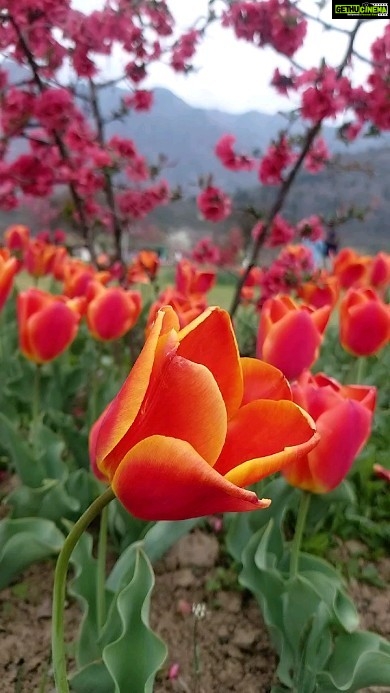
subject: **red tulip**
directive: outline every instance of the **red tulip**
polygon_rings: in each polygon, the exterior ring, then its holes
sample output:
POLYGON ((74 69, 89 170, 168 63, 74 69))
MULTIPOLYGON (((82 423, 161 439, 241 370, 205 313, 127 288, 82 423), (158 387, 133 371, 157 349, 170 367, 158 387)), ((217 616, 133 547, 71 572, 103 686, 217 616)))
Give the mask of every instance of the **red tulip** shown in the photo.
POLYGON ((343 298, 340 304, 340 341, 344 349, 357 356, 366 356, 374 354, 387 344, 390 338, 390 308, 379 297, 375 290, 368 288, 364 289, 350 289, 343 298))
POLYGON ((323 334, 329 319, 331 308, 327 306, 317 309, 307 305, 295 303, 288 295, 280 295, 266 300, 261 311, 257 345, 257 356, 281 370, 290 381, 297 378, 305 369, 310 368, 317 358, 323 334))
POLYGON ((106 288, 98 282, 93 281, 89 284, 87 292, 87 298, 94 297, 90 301, 87 308, 86 316, 88 327, 95 338, 104 341, 114 340, 120 338, 134 326, 141 312, 141 296, 139 292, 133 291, 126 291, 119 287, 114 287, 106 288))
POLYGON ((356 457, 362 449, 370 434, 373 414, 376 398, 376 388, 372 387, 352 385, 344 386, 323 374, 313 375, 307 371, 292 386, 294 402, 306 409, 315 421, 320 438, 318 446, 301 459, 285 467, 281 472, 291 485, 316 493, 326 493, 338 486, 348 473, 356 457))
POLYGON ((90 435, 90 453, 92 467, 109 482, 120 501, 134 515, 148 520, 189 518, 227 511, 246 511, 267 507, 270 501, 257 499, 256 494, 244 488, 308 453, 317 442, 314 424, 308 415, 289 400, 290 390, 282 374, 270 366, 253 359, 240 359, 229 316, 225 311, 217 308, 208 310, 180 331, 177 317, 171 308, 167 307, 159 311, 141 354, 120 391, 95 424, 90 435))
POLYGON ((69 300, 62 296, 55 296, 37 289, 31 288, 26 291, 19 293, 17 301, 17 313, 19 329, 19 342, 22 353, 31 360, 37 363, 42 363, 50 361, 60 355, 71 343, 76 335, 80 318, 81 299, 69 300))
POLYGON ((13 225, 7 228, 4 235, 5 244, 10 251, 18 252, 22 253, 28 245, 29 241, 30 233, 28 227, 20 224, 16 224, 18 225, 13 225))
POLYGON ((386 289, 390 282, 390 254, 382 252, 380 252, 372 258, 369 267, 369 276, 368 280, 371 286, 377 289, 386 289))
POLYGON ((14 277, 18 270, 18 263, 17 259, 11 256, 8 250, 5 248, 0 250, 0 310, 2 309, 11 291, 14 277))

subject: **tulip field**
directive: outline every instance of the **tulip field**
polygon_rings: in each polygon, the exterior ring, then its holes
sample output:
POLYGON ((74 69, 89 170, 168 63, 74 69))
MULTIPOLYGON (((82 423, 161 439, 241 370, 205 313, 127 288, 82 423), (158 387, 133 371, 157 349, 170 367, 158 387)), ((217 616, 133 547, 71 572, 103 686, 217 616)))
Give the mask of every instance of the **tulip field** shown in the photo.
MULTIPOLYGON (((0 425, 3 518, 0 522, 0 587, 12 598, 40 572, 51 583, 57 554, 52 621, 53 654, 41 662, 33 685, 60 690, 120 691, 217 690, 221 680, 204 654, 202 632, 213 628, 216 604, 225 592, 240 602, 248 592, 264 618, 261 634, 274 665, 260 675, 265 691, 275 673, 280 683, 271 690, 359 690, 390 685, 389 622, 363 630, 352 595, 372 586, 388 611, 389 482, 388 434, 390 314, 386 298, 390 280, 390 256, 383 252, 371 258, 346 248, 333 258, 331 268, 313 275, 293 293, 270 296, 258 311, 258 271, 243 287, 243 300, 232 322, 226 308, 209 307, 209 292, 218 290, 218 267, 185 259, 169 272, 176 283, 153 288, 166 273, 154 251, 141 251, 126 269, 127 286, 110 269, 99 270, 70 256, 63 236, 61 244, 32 238, 27 227, 18 225, 5 230, 0 266, 2 378, 0 425), (150 602, 155 580, 153 565, 158 566, 157 583, 172 609, 168 650, 163 635, 164 609, 156 622, 150 602), (65 588, 74 608, 71 659, 63 643, 65 588), (188 540, 193 563, 181 555, 188 540), (347 647, 351 658, 339 668, 347 647), (170 574, 169 557, 179 562, 170 574), (183 653, 178 642, 188 642, 183 653), (126 689, 126 677, 135 682, 126 689), (198 541, 203 548, 196 559, 198 541)), ((255 666, 254 635, 238 661, 242 677, 247 659, 255 666)), ((249 615, 241 626, 231 624, 232 634, 254 632, 249 615)), ((217 622, 227 627, 233 614, 222 611, 217 622)), ((9 664, 9 691, 17 666, 9 664)), ((227 288, 226 299, 233 297, 234 279, 227 288)), ((21 690, 33 690, 29 674, 21 690)))

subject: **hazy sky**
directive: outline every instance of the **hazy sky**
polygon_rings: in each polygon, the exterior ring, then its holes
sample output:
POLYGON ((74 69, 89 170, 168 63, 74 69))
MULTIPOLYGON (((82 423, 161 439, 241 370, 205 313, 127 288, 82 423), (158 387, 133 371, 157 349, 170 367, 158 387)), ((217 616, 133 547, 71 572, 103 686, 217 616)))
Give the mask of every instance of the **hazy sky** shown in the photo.
MULTIPOLYGON (((288 61, 270 49, 260 49, 235 38, 231 30, 215 25, 209 28, 207 35, 198 51, 195 63, 197 71, 187 76, 177 74, 163 64, 152 65, 148 81, 143 84, 148 87, 157 86, 166 87, 192 105, 210 107, 233 112, 256 110, 273 113, 280 109, 287 109, 289 105, 287 100, 277 95, 269 85, 275 67, 288 71, 288 61)), ((318 65, 323 56, 329 64, 337 65, 344 53, 347 37, 339 33, 326 31, 315 23, 311 21, 304 47, 293 56, 299 64, 309 67, 318 65)), ((177 22, 178 28, 184 30, 204 15, 207 7, 207 0, 168 0, 168 5, 177 22)), ((383 32, 386 20, 372 20, 366 22, 360 30, 356 46, 359 53, 369 57, 369 47, 376 36, 383 32)), ((331 20, 331 3, 322 13, 323 19, 340 27, 351 29, 356 20, 331 20)), ((363 82, 369 66, 356 60, 355 83, 363 82)), ((74 0, 74 5, 85 11, 87 7, 95 8, 102 4, 101 0, 74 0)), ((108 70, 115 72, 122 61, 120 54, 111 57, 108 70)), ((311 13, 315 12, 315 0, 304 0, 299 5, 311 13)))

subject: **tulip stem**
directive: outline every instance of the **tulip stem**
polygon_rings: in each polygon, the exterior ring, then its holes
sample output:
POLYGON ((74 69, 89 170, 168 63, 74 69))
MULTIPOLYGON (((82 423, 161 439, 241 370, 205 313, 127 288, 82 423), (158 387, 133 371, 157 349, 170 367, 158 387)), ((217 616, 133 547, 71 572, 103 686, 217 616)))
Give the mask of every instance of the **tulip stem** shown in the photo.
POLYGON ((304 530, 311 499, 311 493, 307 491, 302 491, 298 511, 296 526, 291 548, 290 565, 290 577, 293 578, 297 576, 299 564, 299 554, 304 530))
POLYGON ((107 543, 108 513, 108 508, 106 505, 102 510, 101 515, 98 546, 97 563, 97 620, 99 633, 102 630, 106 616, 106 596, 105 591, 106 569, 107 543))
POLYGON ((56 693, 70 693, 67 679, 65 645, 64 640, 64 611, 66 588, 66 580, 69 562, 72 553, 82 534, 108 503, 114 499, 115 495, 110 486, 106 491, 96 498, 74 525, 64 542, 57 561, 54 580, 52 614, 52 656, 56 693))
POLYGON ((41 364, 35 364, 33 388, 32 395, 31 413, 32 421, 31 419, 30 439, 35 459, 36 461, 39 453, 38 446, 38 436, 41 399, 40 397, 41 385, 41 364))
POLYGON ((365 375, 366 365, 366 358, 364 357, 360 357, 356 359, 356 369, 355 384, 359 385, 360 384, 362 383, 365 375))

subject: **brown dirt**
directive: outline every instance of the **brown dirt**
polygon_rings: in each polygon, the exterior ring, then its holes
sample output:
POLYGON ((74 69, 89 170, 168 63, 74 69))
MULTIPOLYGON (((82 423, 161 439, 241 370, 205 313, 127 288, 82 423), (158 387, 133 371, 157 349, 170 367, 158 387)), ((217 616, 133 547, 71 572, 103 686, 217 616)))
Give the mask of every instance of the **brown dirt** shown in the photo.
MULTIPOLYGON (((262 693, 270 690, 276 663, 257 605, 246 593, 232 589, 233 581, 229 584, 229 571, 221 570, 218 541, 213 535, 196 532, 181 540, 156 567, 156 584, 152 606, 152 624, 168 644, 169 656, 163 671, 157 677, 154 693, 262 693), (191 612, 192 604, 206 604, 205 617, 197 621, 191 612), (195 672, 194 644, 198 652, 198 673, 195 672), (170 679, 169 672, 175 664, 176 676, 170 679)), ((32 567, 15 583, 0 594, 0 629, 2 645, 0 649, 0 689, 2 693, 53 693, 53 684, 50 671, 50 616, 53 562, 46 562, 32 567)), ((351 591, 362 616, 362 626, 390 637, 390 587, 383 589, 353 581, 351 591)), ((76 632, 79 620, 78 606, 70 602, 66 612, 68 637, 76 632)), ((390 583, 390 558, 379 563, 379 574, 390 583)), ((386 693, 390 688, 372 688, 365 691, 386 693)))

